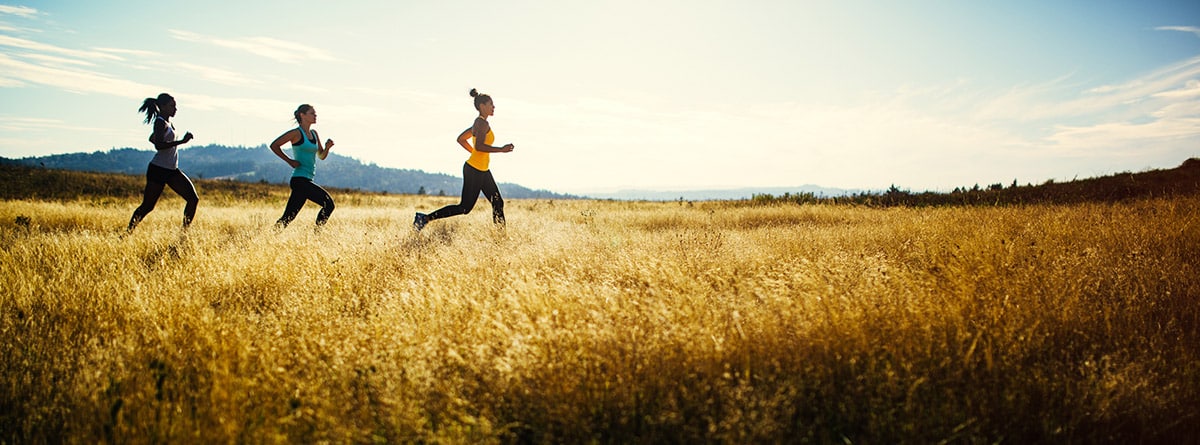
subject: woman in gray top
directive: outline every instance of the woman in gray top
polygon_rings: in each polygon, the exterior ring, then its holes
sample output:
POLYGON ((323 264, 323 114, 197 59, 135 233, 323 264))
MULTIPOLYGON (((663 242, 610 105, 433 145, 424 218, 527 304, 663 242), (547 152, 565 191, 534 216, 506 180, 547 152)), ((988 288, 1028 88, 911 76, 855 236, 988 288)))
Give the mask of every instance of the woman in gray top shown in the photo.
POLYGON ((187 202, 184 211, 183 227, 186 229, 192 221, 198 204, 198 197, 193 183, 178 167, 178 158, 177 147, 192 140, 193 136, 189 131, 177 142, 174 129, 169 119, 176 114, 176 103, 173 97, 166 93, 162 93, 156 98, 146 98, 138 111, 146 114, 145 123, 153 122, 154 128, 149 140, 155 146, 156 154, 150 162, 146 174, 147 182, 142 203, 134 212, 129 224, 127 231, 132 231, 145 216, 153 210, 165 186, 169 186, 187 202))

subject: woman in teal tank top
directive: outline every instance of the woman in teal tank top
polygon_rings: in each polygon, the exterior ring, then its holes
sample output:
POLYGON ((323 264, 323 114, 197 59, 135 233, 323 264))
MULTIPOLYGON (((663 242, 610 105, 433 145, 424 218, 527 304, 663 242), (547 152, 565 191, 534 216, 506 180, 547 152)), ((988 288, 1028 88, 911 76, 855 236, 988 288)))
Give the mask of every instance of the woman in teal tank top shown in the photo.
POLYGON ((291 193, 283 214, 276 224, 280 228, 286 227, 297 215, 307 201, 312 201, 322 206, 315 221, 318 226, 324 225, 334 210, 334 202, 327 191, 313 182, 315 174, 315 166, 317 158, 325 160, 335 142, 330 139, 326 141, 323 147, 319 144, 319 136, 311 127, 316 121, 316 111, 311 105, 303 104, 293 114, 299 126, 281 135, 271 143, 270 148, 275 154, 289 164, 294 170, 290 181, 291 193), (282 150, 282 144, 290 143, 294 157, 288 157, 282 150))

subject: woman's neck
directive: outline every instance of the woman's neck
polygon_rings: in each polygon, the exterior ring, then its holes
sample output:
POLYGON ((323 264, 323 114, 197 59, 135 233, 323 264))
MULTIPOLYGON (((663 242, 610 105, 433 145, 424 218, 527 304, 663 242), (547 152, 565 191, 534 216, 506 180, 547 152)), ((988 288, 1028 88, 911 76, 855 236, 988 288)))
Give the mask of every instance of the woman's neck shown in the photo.
POLYGON ((301 123, 300 126, 305 132, 311 131, 310 130, 310 128, 312 124, 305 124, 301 123))

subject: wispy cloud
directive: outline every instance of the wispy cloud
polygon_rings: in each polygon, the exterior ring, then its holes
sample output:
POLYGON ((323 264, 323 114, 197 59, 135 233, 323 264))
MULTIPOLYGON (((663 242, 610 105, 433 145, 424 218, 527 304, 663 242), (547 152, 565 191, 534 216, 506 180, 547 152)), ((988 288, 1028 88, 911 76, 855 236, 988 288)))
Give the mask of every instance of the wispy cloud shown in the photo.
POLYGON ((106 53, 118 55, 122 55, 134 57, 147 58, 160 57, 161 53, 152 51, 120 48, 101 47, 97 47, 93 50, 103 53, 106 53))
POLYGON ((64 65, 87 66, 95 66, 94 63, 84 60, 54 56, 43 54, 26 54, 22 57, 29 59, 37 60, 52 65, 64 65))
POLYGON ((100 51, 87 51, 71 49, 15 37, 0 35, 0 46, 5 46, 38 53, 52 53, 72 57, 95 60, 125 61, 125 59, 119 56, 100 51))
POLYGON ((1200 27, 1188 26, 1162 26, 1154 28, 1155 30, 1164 31, 1173 31, 1186 32, 1194 34, 1198 37, 1200 37, 1200 27))
POLYGON ((973 90, 967 86, 943 95, 925 94, 908 97, 903 100, 913 107, 928 108, 942 106, 944 111, 980 122, 1003 123, 1021 123, 1028 126, 1043 122, 1046 129, 1056 123, 1085 119, 1097 122, 1135 119, 1152 115, 1156 111, 1182 100, 1188 100, 1200 79, 1200 56, 1172 64, 1138 77, 1121 82, 1096 86, 1080 84, 1065 77, 1033 85, 1013 87, 1003 91, 973 90))
MULTIPOLYGON (((1101 85, 1082 84, 1071 75, 1036 84, 1014 87, 1001 91, 988 91, 957 85, 942 92, 933 89, 912 95, 896 93, 897 100, 881 100, 872 106, 878 110, 860 110, 852 113, 862 120, 858 126, 839 126, 848 116, 807 129, 814 134, 828 134, 827 128, 840 128, 832 133, 858 142, 847 146, 904 147, 931 160, 986 158, 1002 153, 995 161, 1009 163, 1011 168, 1029 171, 1032 167, 1018 165, 1021 160, 1053 164, 1052 160, 1065 159, 1082 173, 1092 174, 1137 162, 1154 163, 1165 166, 1196 154, 1195 147, 1200 141, 1200 55, 1174 63, 1124 81, 1101 85), (876 140, 861 140, 864 134, 880 134, 876 140)), ((1071 177, 1067 173, 1047 170, 1043 173, 1049 177, 1071 177)), ((870 158, 895 158, 895 154, 880 151, 870 158)), ((980 168, 962 161, 961 168, 980 168)), ((922 178, 909 178, 917 185, 922 178)), ((982 178, 986 171, 972 173, 982 178)), ((875 149, 859 148, 866 154, 875 149)))
POLYGON ((0 76, 0 88, 10 88, 21 87, 26 84, 16 79, 7 78, 1 75, 0 76))
POLYGON ((1096 116, 1089 125, 1056 125, 1054 133, 1048 137, 1049 147, 1070 152, 1110 153, 1117 155, 1138 153, 1185 140, 1200 141, 1200 109, 1196 102, 1200 95, 1200 57, 1196 57, 1114 87, 1089 90, 1088 95, 1094 97, 1068 103, 1062 108, 1076 113, 1096 116), (1085 110, 1090 105, 1098 108, 1085 110))
POLYGON ((1169 151, 1171 141, 1194 142, 1200 137, 1200 118, 1193 116, 1168 119, 1161 119, 1145 123, 1121 122, 1109 122, 1087 126, 1057 126, 1054 134, 1046 138, 1050 145, 1056 147, 1056 152, 1068 155, 1083 155, 1099 157, 1136 157, 1152 153, 1169 151))
MULTIPOLYGON (((235 86, 260 85, 267 82, 236 71, 184 62, 166 64, 156 61, 156 52, 125 48, 99 47, 88 50, 71 49, 10 36, 0 35, 0 48, 9 47, 17 50, 0 52, 0 87, 7 88, 41 86, 79 94, 98 94, 137 99, 143 98, 147 91, 168 91, 163 87, 139 81, 120 75, 113 66, 129 67, 124 62, 127 58, 146 61, 141 67, 148 69, 173 73, 186 73, 191 76, 222 84, 235 86)), ((243 116, 258 119, 287 121, 286 116, 295 107, 294 103, 252 98, 212 96, 185 91, 176 91, 175 95, 190 109, 215 111, 232 116, 243 116)), ((10 119, 0 126, 0 130, 12 134, 27 134, 49 131, 57 124, 52 120, 27 119, 23 120, 10 119)), ((35 144, 36 141, 25 140, 5 145, 36 147, 40 150, 55 149, 35 144)), ((77 127, 70 127, 71 131, 79 131, 77 127)), ((289 85, 295 89, 302 86, 289 85)))
MULTIPOLYGON (((1192 98, 1196 98, 1200 99, 1200 79, 1188 80, 1185 85, 1178 89, 1163 92, 1155 94, 1154 96, 1160 98, 1181 99, 1192 98)), ((1193 102, 1192 105, 1200 105, 1200 102, 1193 102)))
POLYGON ((0 73, 14 80, 60 88, 68 91, 84 93, 100 93, 113 95, 121 97, 140 97, 138 92, 148 90, 159 90, 160 88, 113 77, 100 73, 84 70, 40 65, 26 62, 0 53, 0 73))
POLYGON ((48 130, 69 129, 75 128, 60 119, 36 118, 9 116, 0 121, 0 130, 19 132, 48 130))
POLYGON ((0 116, 0 130, 8 132, 29 134, 27 133, 50 132, 65 130, 76 132, 85 132, 111 134, 120 131, 116 129, 103 127, 93 127, 64 121, 60 119, 45 118, 21 117, 11 116, 0 116))
POLYGON ((36 16, 38 13, 37 9, 25 6, 20 6, 0 5, 0 14, 7 14, 30 18, 36 16))
POLYGON ((170 30, 172 37, 184 41, 209 44, 222 47, 243 51, 284 63, 295 64, 308 60, 323 61, 333 61, 338 60, 326 51, 301 44, 268 37, 249 37, 230 39, 208 36, 189 31, 177 30, 170 30))

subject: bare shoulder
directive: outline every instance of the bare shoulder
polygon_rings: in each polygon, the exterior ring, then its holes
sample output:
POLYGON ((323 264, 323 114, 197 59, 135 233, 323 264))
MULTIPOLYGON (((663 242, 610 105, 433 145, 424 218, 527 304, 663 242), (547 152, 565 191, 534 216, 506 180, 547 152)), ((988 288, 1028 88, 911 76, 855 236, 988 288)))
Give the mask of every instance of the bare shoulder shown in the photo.
POLYGON ((294 145, 299 143, 301 135, 299 129, 294 128, 287 131, 280 135, 276 140, 277 143, 288 142, 294 145))
POLYGON ((476 118, 472 128, 472 132, 476 134, 485 134, 490 130, 490 126, 487 120, 480 118, 476 118))

